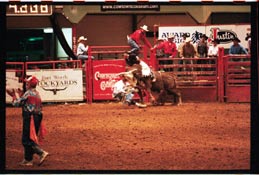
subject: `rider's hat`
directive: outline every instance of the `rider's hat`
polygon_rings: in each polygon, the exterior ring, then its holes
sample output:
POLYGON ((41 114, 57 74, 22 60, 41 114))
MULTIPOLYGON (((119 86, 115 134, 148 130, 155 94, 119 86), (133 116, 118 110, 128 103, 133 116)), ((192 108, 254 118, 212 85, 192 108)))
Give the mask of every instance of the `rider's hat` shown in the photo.
POLYGON ((142 29, 147 32, 149 31, 148 28, 148 26, 144 25, 140 27, 142 29))

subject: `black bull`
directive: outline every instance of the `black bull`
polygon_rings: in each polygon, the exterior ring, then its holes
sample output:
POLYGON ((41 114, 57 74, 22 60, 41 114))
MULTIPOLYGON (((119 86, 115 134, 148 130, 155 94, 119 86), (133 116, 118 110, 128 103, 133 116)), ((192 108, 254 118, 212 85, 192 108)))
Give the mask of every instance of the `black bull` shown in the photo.
MULTIPOLYGON (((134 65, 127 68, 127 71, 131 71, 138 82, 137 84, 140 89, 145 89, 147 92, 153 104, 158 104, 163 105, 165 102, 166 97, 169 95, 173 95, 175 104, 179 105, 182 103, 181 94, 176 84, 176 78, 174 74, 170 72, 166 72, 154 71, 153 72, 155 76, 156 80, 155 82, 152 82, 151 76, 145 77, 142 76, 141 65, 137 64, 134 64, 134 65), (153 92, 158 92, 158 96, 156 100, 151 92, 153 92)), ((143 98, 142 91, 138 91, 140 92, 139 94, 141 102, 143 102, 143 98)))

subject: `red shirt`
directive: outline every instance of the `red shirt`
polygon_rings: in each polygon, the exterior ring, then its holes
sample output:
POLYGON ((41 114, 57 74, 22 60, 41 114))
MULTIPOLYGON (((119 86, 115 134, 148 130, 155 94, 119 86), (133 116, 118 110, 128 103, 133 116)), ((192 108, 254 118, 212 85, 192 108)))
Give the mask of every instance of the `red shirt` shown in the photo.
POLYGON ((146 39, 145 32, 141 29, 136 30, 135 32, 130 35, 130 38, 134 40, 137 44, 140 44, 141 39, 147 47, 148 46, 150 48, 152 47, 148 40, 146 39))
POLYGON ((167 41, 165 41, 161 43, 155 48, 158 49, 163 49, 165 54, 168 54, 172 56, 173 57, 175 57, 176 56, 178 52, 176 44, 173 42, 167 41))

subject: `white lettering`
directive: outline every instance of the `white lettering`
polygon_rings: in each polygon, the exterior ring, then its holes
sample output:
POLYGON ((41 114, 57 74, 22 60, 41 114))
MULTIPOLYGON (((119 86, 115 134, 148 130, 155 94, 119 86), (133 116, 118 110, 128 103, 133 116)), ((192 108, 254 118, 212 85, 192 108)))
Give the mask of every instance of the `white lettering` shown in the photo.
POLYGON ((94 74, 95 80, 106 79, 112 80, 113 79, 119 76, 116 75, 118 74, 110 73, 105 73, 103 74, 99 72, 95 72, 95 76, 94 74))
POLYGON ((108 81, 102 81, 100 84, 100 89, 104 91, 108 88, 112 88, 115 82, 116 81, 110 80, 108 81))

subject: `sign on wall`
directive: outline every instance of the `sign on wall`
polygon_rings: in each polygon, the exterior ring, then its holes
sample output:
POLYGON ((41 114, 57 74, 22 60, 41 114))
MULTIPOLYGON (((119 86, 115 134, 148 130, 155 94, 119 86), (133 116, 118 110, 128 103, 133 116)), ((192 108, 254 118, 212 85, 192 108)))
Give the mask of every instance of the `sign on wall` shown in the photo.
POLYGON ((139 10, 143 11, 144 9, 144 11, 151 10, 159 11, 160 9, 160 5, 152 4, 108 4, 110 5, 104 4, 106 5, 101 5, 101 10, 104 11, 113 11, 124 10, 122 11, 129 10, 135 10, 133 11, 139 10))
POLYGON ((117 74, 121 72, 125 72, 125 60, 99 60, 101 61, 96 60, 94 61, 93 62, 93 88, 93 99, 98 100, 107 100, 112 99, 112 86, 113 86, 115 82, 119 80, 119 76, 117 74))
POLYGON ((83 89, 82 74, 82 70, 80 69, 71 69, 57 70, 53 70, 49 69, 51 70, 29 70, 27 71, 27 75, 32 75, 36 76, 39 80, 39 82, 37 88, 41 96, 43 102, 47 102, 78 101, 82 101, 83 99, 83 89))
POLYGON ((240 44, 245 47, 247 47, 247 41, 245 41, 246 34, 250 32, 251 26, 247 24, 244 25, 216 25, 196 26, 160 26, 158 30, 158 33, 159 37, 166 38, 170 34, 176 35, 175 36, 175 42, 178 46, 182 41, 182 36, 185 32, 189 38, 191 36, 193 44, 194 43, 198 43, 199 39, 202 34, 206 34, 209 38, 209 41, 216 38, 220 40, 220 45, 225 48, 231 48, 229 47, 233 44, 231 40, 235 37, 237 37, 241 40, 240 44))

